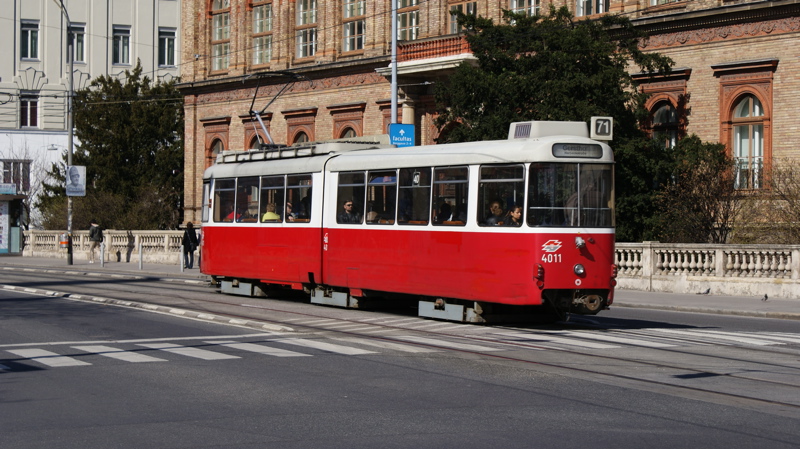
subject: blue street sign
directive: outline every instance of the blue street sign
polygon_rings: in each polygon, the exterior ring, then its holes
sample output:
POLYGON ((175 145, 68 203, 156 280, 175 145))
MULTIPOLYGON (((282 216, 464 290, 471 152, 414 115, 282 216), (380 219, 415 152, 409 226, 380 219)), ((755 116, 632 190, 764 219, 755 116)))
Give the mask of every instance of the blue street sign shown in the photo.
POLYGON ((413 146, 415 145, 415 125, 411 124, 389 124, 389 129, 390 143, 398 147, 413 146))

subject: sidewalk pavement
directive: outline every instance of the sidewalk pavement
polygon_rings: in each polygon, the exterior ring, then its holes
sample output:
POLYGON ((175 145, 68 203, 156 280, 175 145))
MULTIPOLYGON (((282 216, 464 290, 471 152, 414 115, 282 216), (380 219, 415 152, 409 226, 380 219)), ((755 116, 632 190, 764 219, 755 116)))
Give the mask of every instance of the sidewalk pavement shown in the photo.
MULTIPOLYGON (((785 299, 756 297, 726 296, 710 294, 696 294, 692 295, 657 292, 649 292, 617 289, 612 307, 643 308, 674 311, 800 320, 800 299, 785 299)), ((90 264, 87 260, 74 260, 72 265, 68 265, 66 259, 11 256, 2 256, 0 260, 0 270, 11 269, 23 269, 66 272, 77 272, 82 274, 147 276, 174 279, 205 280, 209 277, 199 272, 198 267, 181 270, 181 266, 151 263, 143 264, 141 271, 138 262, 111 262, 90 264)))

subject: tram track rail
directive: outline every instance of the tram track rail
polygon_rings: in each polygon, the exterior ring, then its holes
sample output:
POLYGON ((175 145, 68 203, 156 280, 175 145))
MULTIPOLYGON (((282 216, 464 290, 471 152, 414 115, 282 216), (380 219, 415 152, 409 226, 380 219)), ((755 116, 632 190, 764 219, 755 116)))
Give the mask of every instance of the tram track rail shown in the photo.
MULTIPOLYGON (((517 350, 553 351, 553 347, 529 342, 515 341, 482 335, 473 335, 429 329, 418 329, 383 323, 366 323, 358 319, 333 317, 329 314, 280 308, 258 299, 256 304, 241 304, 244 297, 228 297, 228 301, 197 297, 197 293, 218 294, 200 285, 177 284, 154 278, 132 276, 137 282, 127 283, 124 292, 115 292, 115 299, 122 301, 134 301, 189 309, 200 313, 220 315, 233 320, 252 320, 282 326, 290 326, 303 332, 318 334, 327 333, 344 336, 430 348, 455 354, 463 354, 504 362, 545 368, 613 383, 625 381, 647 388, 666 389, 690 398, 701 396, 708 400, 743 403, 756 408, 767 406, 780 409, 794 416, 800 413, 800 382, 781 381, 693 366, 686 363, 671 363, 610 354, 595 351, 558 348, 560 357, 588 358, 592 362, 579 365, 562 361, 550 361, 517 355, 456 348, 395 338, 390 335, 381 335, 317 325, 266 319, 263 315, 282 314, 305 319, 333 319, 341 323, 364 325, 383 330, 409 332, 435 338, 455 338, 460 341, 496 345, 517 350), (620 364, 630 365, 629 373, 645 369, 680 372, 687 378, 715 378, 749 383, 751 391, 773 388, 780 388, 793 393, 787 397, 798 397, 798 402, 779 400, 711 388, 685 384, 592 368, 620 364), (141 288, 151 282, 156 282, 162 298, 165 284, 176 295, 167 303, 153 300, 153 287, 141 288), (237 306, 241 308, 258 309, 258 317, 248 314, 219 310, 237 306), (184 304, 175 304, 174 299, 182 300, 184 304)), ((60 279, 44 282, 51 291, 55 284, 62 288, 83 290, 78 293, 58 292, 64 295, 109 296, 109 283, 117 283, 125 279, 113 278, 104 281, 95 277, 89 283, 85 277, 81 282, 60 279)), ((745 365, 754 363, 752 357, 717 354, 701 354, 680 348, 647 348, 649 354, 666 354, 665 361, 677 356, 697 357, 710 361, 745 365)), ((800 350, 727 345, 726 349, 753 351, 761 356, 799 357, 800 350)), ((786 372, 786 376, 800 378, 800 365, 772 362, 757 362, 760 366, 786 372)), ((491 326, 499 330, 532 333, 553 331, 511 326, 491 326)), ((35 282, 14 282, 25 285, 26 292, 35 293, 36 289, 29 286, 35 282)), ((49 275, 62 276, 66 273, 49 271, 49 275)), ((592 325, 583 325, 583 329, 592 329, 592 325)), ((275 299, 277 304, 287 300, 275 299)), ((694 341, 683 338, 688 344, 694 341)))

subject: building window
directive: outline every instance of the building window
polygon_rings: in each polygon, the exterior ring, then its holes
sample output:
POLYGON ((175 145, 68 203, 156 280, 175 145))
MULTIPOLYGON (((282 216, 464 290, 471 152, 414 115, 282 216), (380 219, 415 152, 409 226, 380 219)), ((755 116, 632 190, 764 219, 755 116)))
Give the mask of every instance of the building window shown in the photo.
POLYGON ((418 0, 398 0, 398 11, 397 15, 398 25, 398 40, 414 40, 418 38, 419 34, 419 11, 418 0))
POLYGON ((364 47, 365 21, 366 7, 366 0, 344 0, 344 4, 343 43, 343 51, 347 52, 350 51, 362 50, 364 47))
POLYGON ((576 7, 576 16, 586 16, 590 15, 603 13, 607 12, 607 0, 577 0, 576 7))
POLYGON ((652 117, 652 135, 654 139, 663 140, 665 148, 673 148, 677 143, 679 131, 679 121, 676 108, 668 102, 662 102, 657 105, 652 117))
POLYGON ((68 43, 71 43, 73 47, 73 62, 85 62, 85 25, 74 25, 69 27, 68 39, 69 39, 68 43))
POLYGON ((662 4, 674 3, 683 0, 650 0, 650 1, 651 6, 664 5, 662 4))
POLYGON ((20 127, 26 127, 33 128, 38 127, 38 95, 20 95, 20 127))
POLYGON ((113 26, 113 33, 112 56, 112 64, 130 64, 130 27, 125 27, 113 26))
POLYGON ((520 14, 524 14, 530 16, 538 15, 540 6, 539 0, 509 0, 509 10, 515 13, 520 14))
POLYGON ((450 23, 449 30, 451 34, 455 34, 459 32, 460 28, 457 22, 457 13, 461 13, 467 15, 477 15, 477 2, 465 2, 451 5, 450 10, 450 23))
POLYGON ((214 0, 212 4, 212 9, 211 13, 212 21, 212 37, 211 41, 212 51, 212 71, 226 70, 229 66, 230 40, 230 0, 214 0))
POLYGON ((273 16, 272 3, 266 4, 258 4, 253 7, 253 65, 268 64, 271 60, 273 22, 273 16))
POLYGON ((301 58, 312 57, 316 52, 316 36, 317 4, 316 0, 297 0, 296 5, 296 57, 301 58))
POLYGON ((732 121, 733 129, 733 150, 736 168, 735 185, 736 189, 758 189, 763 187, 764 147, 764 111, 760 101, 753 94, 746 94, 735 104, 732 121))
POLYGON ((175 66, 175 49, 176 31, 173 29, 159 29, 159 39, 158 62, 159 66, 175 66))
POLYGON ((0 160, 0 165, 2 168, 2 182, 6 184, 15 184, 18 192, 26 192, 30 191, 30 172, 31 160, 0 160))
POLYGON ((20 55, 22 59, 38 59, 38 35, 39 27, 38 23, 32 22, 21 22, 20 55))

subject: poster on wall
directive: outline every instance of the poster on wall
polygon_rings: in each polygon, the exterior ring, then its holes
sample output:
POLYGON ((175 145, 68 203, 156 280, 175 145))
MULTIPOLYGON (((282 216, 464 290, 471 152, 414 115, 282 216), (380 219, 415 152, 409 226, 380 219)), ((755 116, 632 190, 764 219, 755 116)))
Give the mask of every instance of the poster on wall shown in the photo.
POLYGON ((0 253, 8 253, 8 248, 10 236, 9 221, 9 202, 5 201, 0 202, 0 253))

